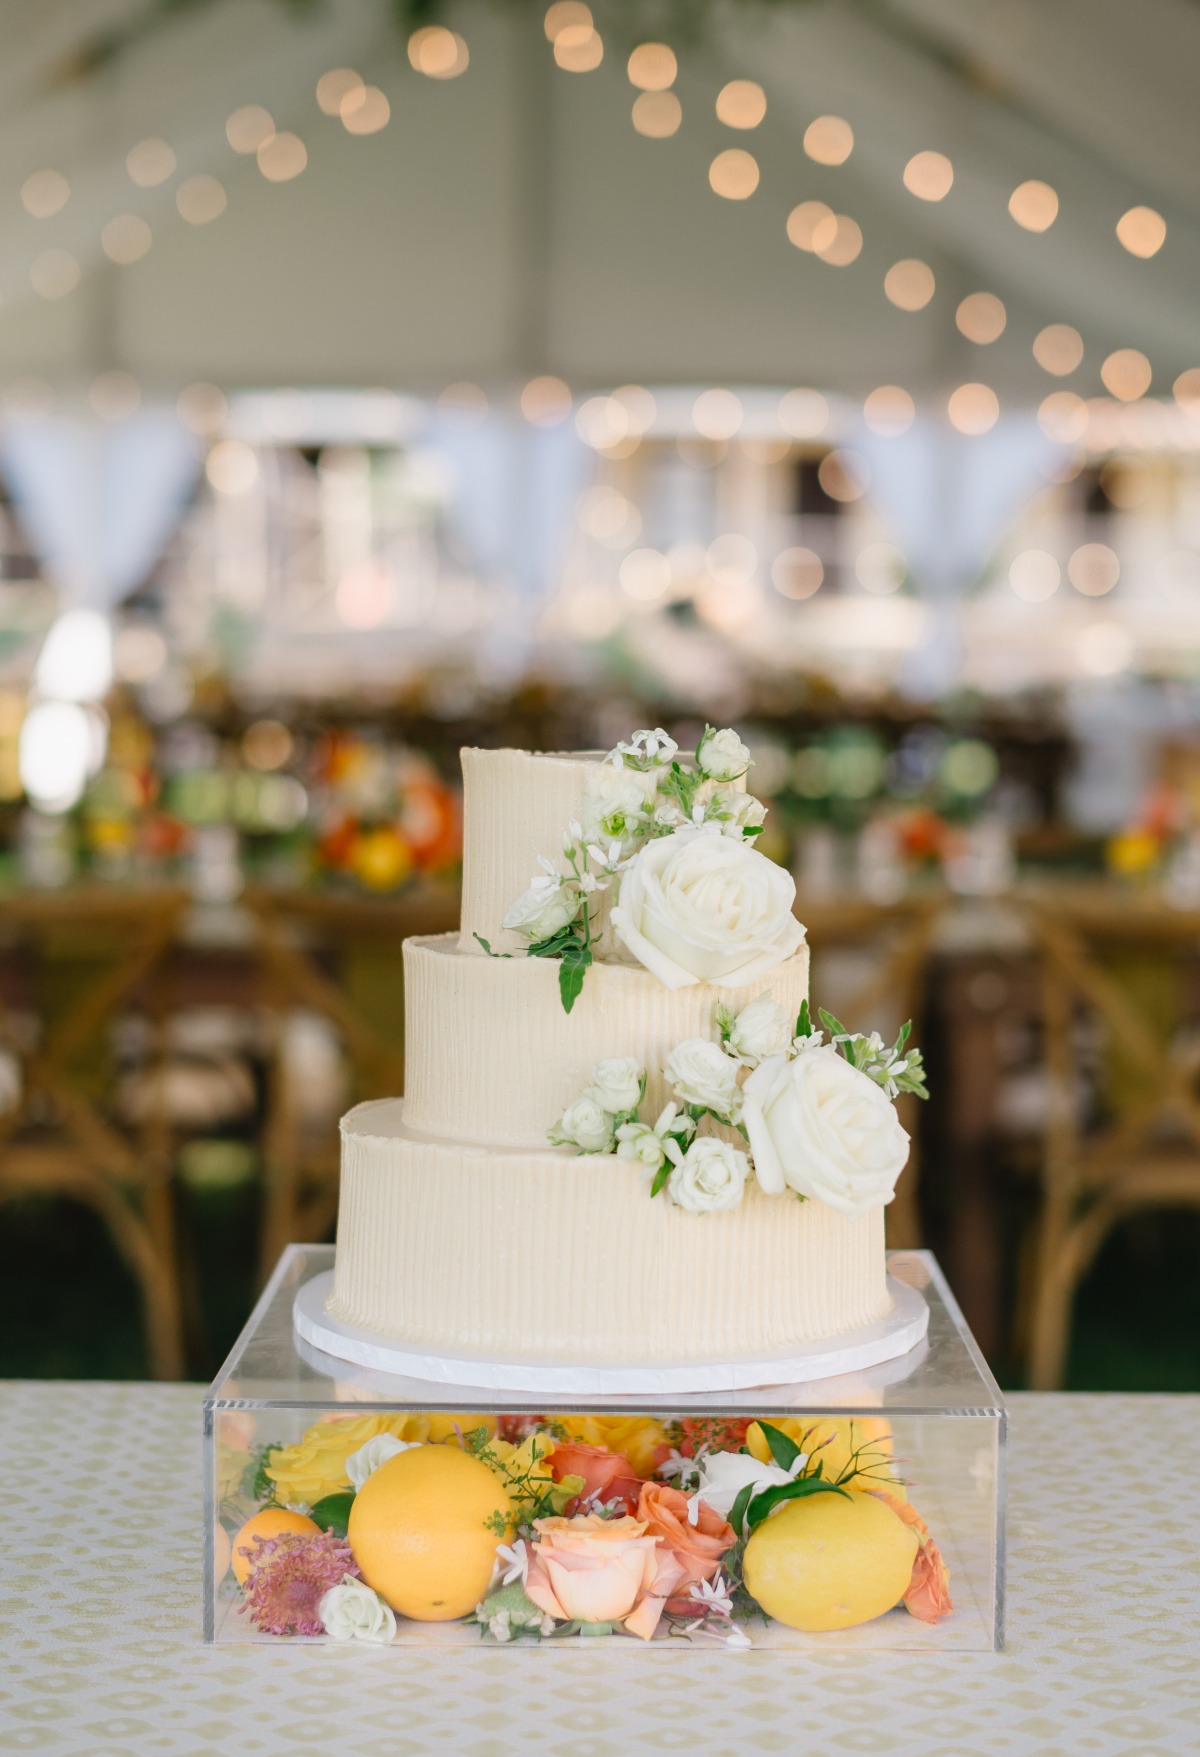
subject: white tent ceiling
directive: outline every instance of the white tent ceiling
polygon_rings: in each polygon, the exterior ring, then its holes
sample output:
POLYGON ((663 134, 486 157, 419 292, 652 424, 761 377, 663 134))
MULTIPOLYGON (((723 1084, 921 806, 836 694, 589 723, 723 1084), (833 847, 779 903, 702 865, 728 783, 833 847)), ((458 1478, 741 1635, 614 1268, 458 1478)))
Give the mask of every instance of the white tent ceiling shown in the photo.
POLYGON ((143 10, 144 0, 4 0, 0 97, 0 381, 34 373, 62 383, 118 366, 165 388, 201 378, 232 384, 502 384, 553 371, 575 385, 629 382, 811 383, 859 394, 884 381, 931 393, 963 380, 985 379, 1009 402, 1032 402, 1063 383, 1087 396, 1100 391, 1099 364, 1116 347, 1146 352, 1159 391, 1200 360, 1200 106, 1200 8, 1190 0, 830 0, 714 11, 698 43, 679 45, 683 125, 673 138, 653 142, 633 131, 623 42, 595 6, 607 53, 596 72, 574 75, 556 67, 536 9, 463 4, 451 16, 471 47, 463 76, 434 82, 412 71, 384 0, 330 0, 300 23, 275 0, 225 0, 184 14, 90 73, 78 58, 105 30, 143 10), (229 112, 258 102, 307 143, 308 168, 292 182, 272 185, 224 137, 229 112), (316 106, 317 76, 347 64, 387 91, 392 121, 379 134, 355 138, 316 106), (787 213, 813 197, 859 221, 865 247, 850 267, 832 268, 788 242, 787 213), (1087 344, 1083 366, 1067 381, 1047 379, 1030 354, 1034 334, 1051 321, 1075 324, 1087 344), (766 121, 750 135, 723 128, 713 111, 717 89, 732 77, 758 79, 768 95, 766 121), (1004 336, 987 348, 965 341, 953 322, 959 299, 980 288, 1001 296, 1009 313, 1004 336), (1058 221, 1042 236, 1020 230, 1006 211, 1011 189, 1031 176, 1052 183, 1062 200, 1058 221), (708 164, 730 145, 753 150, 763 175, 751 200, 726 202, 709 189, 708 164), (930 263, 938 292, 921 313, 898 312, 882 293, 888 266, 910 256, 930 263), (813 164, 801 148, 805 126, 829 111, 853 124, 856 150, 838 169, 813 164), (127 150, 146 135, 166 137, 180 161, 176 176, 157 189, 137 189, 124 169, 127 150), (1126 254, 1113 229, 1125 209, 1145 202, 1167 219, 1167 244, 1148 262, 1126 254), (944 202, 921 202, 902 187, 905 162, 926 147, 949 154, 956 180, 944 202), (227 188, 227 210, 209 225, 186 225, 175 208, 178 181, 204 171, 227 188), (107 262, 100 229, 120 213, 141 214, 154 234, 150 251, 129 268, 107 262), (77 288, 54 301, 33 292, 30 265, 47 249, 70 251, 84 270, 77 288), (25 178, 47 165, 66 173, 71 198, 52 218, 30 218, 18 197, 25 178))

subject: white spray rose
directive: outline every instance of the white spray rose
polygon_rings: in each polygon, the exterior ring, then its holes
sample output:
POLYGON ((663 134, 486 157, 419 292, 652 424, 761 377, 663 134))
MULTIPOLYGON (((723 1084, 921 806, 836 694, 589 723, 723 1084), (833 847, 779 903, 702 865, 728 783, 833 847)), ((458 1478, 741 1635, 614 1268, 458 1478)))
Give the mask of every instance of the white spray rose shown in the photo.
POLYGON ((706 1108, 727 1117, 737 1109, 740 1096, 738 1086, 739 1065, 724 1052, 720 1045, 708 1039, 694 1038, 677 1045, 668 1055, 663 1071, 669 1086, 684 1104, 706 1108))
POLYGON ((709 1505, 721 1517, 727 1519, 739 1494, 748 1486, 756 1490, 787 1484, 798 1473, 806 1459, 802 1453, 789 1471, 773 1463, 764 1463, 747 1454, 724 1452, 705 1454, 701 1461, 698 1499, 709 1505))
POLYGON ((642 1091, 643 1069, 634 1057, 604 1059, 595 1065, 587 1093, 605 1112, 615 1115, 635 1110, 640 1102, 642 1091))
POLYGON ((693 1141, 667 1180, 667 1193, 676 1205, 692 1213, 709 1213, 732 1209, 740 1203, 749 1171, 749 1163, 746 1155, 717 1136, 704 1136, 693 1141))
POLYGON ((405 1442, 387 1433, 374 1436, 355 1452, 347 1457, 345 1467, 348 1476, 356 1491, 360 1490, 369 1476, 392 1457, 414 1446, 418 1442, 405 1442))
POLYGON ((617 1131, 617 1154, 619 1158, 636 1162, 652 1176, 660 1170, 667 1157, 665 1142, 650 1125, 640 1122, 631 1122, 620 1126, 617 1131))
POLYGON ((706 820, 717 822, 725 835, 742 839, 745 829, 761 826, 766 819, 766 806, 751 794, 730 788, 720 788, 712 794, 705 806, 706 820))
POLYGON ((582 841, 589 844, 599 844, 606 849, 615 842, 624 856, 630 853, 645 833, 649 822, 649 795, 653 793, 655 781, 653 776, 643 776, 628 770, 617 771, 606 767, 590 776, 581 814, 582 841))
POLYGON ((574 919, 579 907, 579 897, 573 888, 546 874, 536 876, 527 890, 510 905, 503 918, 503 928, 521 933, 532 942, 542 940, 564 928, 574 919))
POLYGON ((342 1583, 329 1589, 318 1602, 318 1615, 329 1635, 337 1641, 359 1640, 378 1643, 388 1643, 394 1639, 397 1627, 394 1612, 374 1591, 361 1580, 348 1576, 342 1583))
POLYGON ((729 1052, 750 1068, 763 1060, 785 1052, 791 1043, 794 1021, 784 1008, 775 1003, 771 994, 764 994, 750 1003, 735 1017, 727 1042, 729 1052))
POLYGON ((722 836, 715 825, 685 828, 645 845, 624 872, 611 918, 615 931, 630 953, 668 988, 677 989, 703 980, 727 987, 746 985, 765 976, 799 948, 805 933, 791 912, 796 889, 789 873, 744 842, 722 836))
POLYGON ((745 773, 751 764, 751 756, 748 748, 731 727, 720 730, 707 727, 697 747, 696 760, 700 772, 711 779, 723 782, 732 781, 745 773))
POLYGON ((767 1193, 781 1193, 787 1186, 852 1217, 888 1204, 908 1157, 909 1138, 901 1126, 892 1103, 874 1080, 853 1066, 831 1046, 811 1048, 791 1060, 781 1055, 764 1060, 748 1077, 743 1088, 744 1118, 758 1180, 767 1193))
POLYGON ((574 1146, 584 1153, 605 1153, 610 1149, 613 1139, 612 1116, 586 1092, 566 1109, 557 1126, 549 1131, 549 1137, 553 1144, 574 1146))

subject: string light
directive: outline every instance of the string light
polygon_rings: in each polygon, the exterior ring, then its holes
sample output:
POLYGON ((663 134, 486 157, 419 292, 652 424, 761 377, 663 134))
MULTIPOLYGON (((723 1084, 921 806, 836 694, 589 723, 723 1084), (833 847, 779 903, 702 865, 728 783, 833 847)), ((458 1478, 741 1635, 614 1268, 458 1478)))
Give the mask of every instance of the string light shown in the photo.
POLYGON ((671 91, 657 92, 642 92, 634 102, 632 108, 632 120, 635 130, 646 138, 655 139, 669 138, 677 132, 681 124, 682 110, 678 97, 671 91))
POLYGON ((115 264, 123 266, 132 265, 149 251, 152 241, 151 229, 145 220, 135 214, 122 214, 106 223, 101 232, 101 245, 105 255, 115 264))
POLYGON ((667 44, 648 42, 635 47, 628 58, 627 73, 630 83, 646 92, 663 92, 674 83, 678 69, 677 59, 673 50, 667 44))
POLYGON ((814 241, 814 251, 822 261, 829 265, 839 267, 846 266, 855 261, 860 254, 863 246, 863 236, 859 224, 847 215, 838 214, 834 216, 833 236, 828 238, 823 235, 814 241))
POLYGON ((186 223, 197 226, 209 223, 221 215, 227 206, 227 197, 223 186, 216 178, 206 174, 198 174, 182 182, 176 193, 176 203, 178 211, 186 223))
POLYGON ((1129 348, 1113 351, 1101 365, 1101 379, 1112 396, 1123 402, 1131 402, 1142 396, 1149 390, 1152 380, 1152 369, 1146 356, 1138 350, 1129 348))
POLYGON ((741 130, 750 130, 760 125, 766 115, 767 103, 764 89, 755 81, 740 79, 729 82, 721 88, 716 100, 716 113, 719 120, 728 127, 741 130))
POLYGON ((331 117, 339 116, 343 101, 353 92, 365 86, 361 76, 352 68, 334 68, 323 74, 317 81, 316 94, 318 105, 324 114, 331 117))
POLYGON ((950 396, 947 403, 947 414, 952 426, 965 435, 978 436, 990 430, 999 418, 999 402, 994 390, 982 383, 971 382, 959 386, 950 396))
POLYGON ((54 248, 41 253, 32 262, 29 272, 31 284, 38 295, 49 301, 55 301, 69 294, 79 282, 81 270, 77 259, 64 249, 54 248))
POLYGON ((590 25, 569 25, 557 32, 553 42, 554 57, 558 66, 568 72, 583 73, 592 71, 600 65, 603 58, 603 44, 599 33, 590 25))
POLYGON ((1076 548, 1067 562, 1067 575, 1073 587, 1083 595, 1094 597, 1106 595, 1116 586, 1120 573, 1120 563, 1116 554, 1109 546, 1099 543, 1088 543, 1076 548))
POLYGON ((548 40, 553 44, 561 32, 569 28, 580 28, 589 32, 593 29, 593 16, 589 7, 580 0, 558 0, 547 11, 544 21, 544 29, 548 40))
POLYGON ((702 393, 696 400, 692 413, 693 424, 700 436, 713 440, 729 440, 740 430, 744 419, 742 402, 733 392, 723 389, 712 389, 702 393))
POLYGON ((127 154, 126 167, 131 180, 139 187, 145 188, 156 187, 172 176, 177 167, 176 154, 168 142, 153 136, 138 143, 127 154))
POLYGON ((276 134, 274 120, 269 111, 258 105, 246 105, 232 112, 226 121, 226 136, 230 146, 236 153, 248 156, 254 154, 276 134))
POLYGON ((256 156, 259 169, 264 177, 270 182, 285 182, 293 179, 305 170, 308 160, 307 150, 302 140, 293 133, 287 131, 274 134, 259 146, 256 156))
POLYGON ((359 136, 365 136, 378 132, 387 125, 391 114, 389 100, 380 88, 361 84, 343 97, 339 111, 340 118, 348 133, 359 136))
POLYGON ((952 187, 954 178, 953 166, 947 156, 937 151, 927 150, 916 154, 906 164, 903 175, 904 186, 917 198, 930 202, 943 200, 952 187))
POLYGON ((854 135, 850 124, 842 118, 834 115, 827 115, 816 118, 806 129, 803 138, 804 152, 816 162, 828 166, 840 166, 850 157, 854 144, 854 135))
POLYGON ((956 311, 956 324, 960 332, 969 340, 979 345, 988 345, 997 340, 1006 327, 1007 315, 1003 302, 995 295, 985 292, 978 292, 963 298, 956 311))
POLYGON ((1087 433, 1089 423, 1089 411, 1084 399, 1071 391, 1060 391, 1049 394, 1039 406, 1037 418, 1040 426, 1047 436, 1062 444, 1075 444, 1087 433))
POLYGON ((866 426, 884 438, 900 436, 912 426, 916 413, 914 400, 908 391, 896 385, 883 385, 873 390, 864 401, 863 416, 866 426))
POLYGON ((833 210, 822 201, 813 200, 801 203, 791 211, 787 223, 787 233, 790 240, 797 248, 813 253, 832 242, 836 235, 837 223, 833 210))
POLYGON ((829 452, 822 460, 818 468, 818 480, 825 493, 838 502, 852 502, 862 498, 870 484, 870 471, 866 461, 859 453, 843 448, 829 452))
POLYGON ((935 277, 928 265, 919 259, 904 259, 892 265, 884 279, 884 292, 889 301, 898 308, 907 312, 916 312, 928 305, 935 291, 935 277))
POLYGON ((1008 205, 1009 212, 1014 221, 1024 229, 1034 233, 1043 233, 1055 222, 1059 211, 1059 197, 1051 185, 1033 178, 1022 183, 1011 194, 1008 205))
POLYGON ((407 47, 408 59, 415 70, 428 78, 443 80, 455 78, 465 72, 469 64, 469 51, 465 39, 458 33, 439 25, 429 25, 416 30, 409 38, 407 47))
POLYGON ((1188 368, 1179 375, 1174 382, 1173 393, 1178 403, 1190 414, 1200 414, 1200 368, 1188 368))
POLYGON ((742 149, 725 149, 714 158, 709 169, 709 181, 714 192, 728 200, 744 200, 753 195, 758 186, 760 175, 757 162, 750 153, 742 149))
POLYGON ((830 416, 829 405, 825 397, 815 390, 800 388, 785 393, 779 405, 778 418, 781 428, 794 438, 804 440, 816 438, 826 429, 830 416))
POLYGON ((570 413, 572 405, 571 391, 563 379, 550 375, 542 375, 531 380, 524 386, 520 398, 520 409, 526 420, 538 427, 552 427, 561 423, 570 413))
POLYGON ((1051 324, 1042 329, 1035 338, 1032 349, 1035 360, 1044 370, 1055 376, 1067 376, 1078 368, 1084 356, 1084 345, 1079 331, 1067 324, 1051 324))
POLYGON ((771 578, 775 589, 784 597, 798 601, 810 598, 820 589, 824 579, 824 565, 814 551, 804 546, 792 546, 781 551, 771 566, 771 578))
POLYGON ((1136 206, 1123 214, 1116 224, 1116 235, 1125 250, 1135 257, 1146 259, 1153 257, 1161 248, 1166 239, 1167 227, 1162 215, 1149 206, 1136 206))

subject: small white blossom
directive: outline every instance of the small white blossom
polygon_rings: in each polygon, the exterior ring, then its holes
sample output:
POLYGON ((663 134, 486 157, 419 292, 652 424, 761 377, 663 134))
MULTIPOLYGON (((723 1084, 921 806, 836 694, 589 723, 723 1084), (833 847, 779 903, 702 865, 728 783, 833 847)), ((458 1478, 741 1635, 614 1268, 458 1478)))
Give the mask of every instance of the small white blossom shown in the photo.
POLYGON ((703 1581, 693 1582, 690 1588, 690 1596, 698 1601, 707 1612, 726 1617, 732 1615, 732 1589, 722 1573, 718 1572, 711 1581, 703 1581))
POLYGON ((382 1433, 373 1437, 346 1459, 345 1470, 356 1491, 361 1489, 369 1476, 392 1457, 413 1447, 419 1442, 405 1442, 390 1434, 382 1433))
POLYGON ((487 1624, 488 1631, 497 1642, 506 1642, 511 1639, 510 1613, 506 1610, 502 1610, 494 1615, 487 1624))
POLYGON ((634 769, 644 770, 652 767, 671 764, 678 750, 678 744, 660 727, 653 729, 643 729, 635 732, 629 741, 619 742, 606 758, 607 762, 619 768, 627 766, 634 769))
POLYGON ((491 1591, 519 1580, 523 1586, 528 1574, 530 1559, 526 1540, 518 1538, 512 1545, 500 1544, 496 1551, 496 1559, 491 1591))

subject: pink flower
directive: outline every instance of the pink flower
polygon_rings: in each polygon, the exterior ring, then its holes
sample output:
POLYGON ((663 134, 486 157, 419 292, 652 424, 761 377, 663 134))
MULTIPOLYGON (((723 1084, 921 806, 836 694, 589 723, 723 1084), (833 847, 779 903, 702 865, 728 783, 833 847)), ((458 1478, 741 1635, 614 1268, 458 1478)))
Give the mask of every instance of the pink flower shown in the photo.
POLYGON ((248 1613, 258 1630, 275 1635, 319 1635, 325 1630, 317 1608, 325 1593, 348 1577, 357 1577, 360 1571, 353 1560, 349 1543, 329 1531, 313 1535, 285 1533, 273 1538, 256 1537, 244 1586, 245 1602, 240 1608, 248 1613))
POLYGON ((648 1641, 656 1629, 667 1599, 683 1580, 684 1568, 654 1535, 647 1535, 645 1523, 628 1516, 610 1519, 595 1515, 538 1519, 526 1585, 527 1596, 545 1613, 557 1619, 593 1623, 620 1623, 626 1631, 648 1641))
POLYGON ((584 1486, 573 1502, 567 1503, 571 1512, 593 1500, 602 1503, 621 1500, 628 1515, 635 1511, 642 1484, 630 1461, 623 1453, 578 1441, 557 1443, 549 1456, 549 1465, 556 1482, 569 1475, 582 1478, 584 1486))

